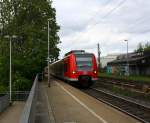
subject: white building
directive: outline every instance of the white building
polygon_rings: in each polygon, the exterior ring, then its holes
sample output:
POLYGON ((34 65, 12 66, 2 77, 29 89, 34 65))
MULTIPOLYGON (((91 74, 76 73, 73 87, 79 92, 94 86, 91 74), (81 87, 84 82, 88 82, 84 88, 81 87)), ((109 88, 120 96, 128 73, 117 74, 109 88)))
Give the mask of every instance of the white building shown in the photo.
POLYGON ((113 54, 109 54, 106 56, 101 57, 100 60, 102 68, 106 67, 108 62, 110 62, 116 59, 118 55, 119 57, 120 54, 115 53, 113 54))

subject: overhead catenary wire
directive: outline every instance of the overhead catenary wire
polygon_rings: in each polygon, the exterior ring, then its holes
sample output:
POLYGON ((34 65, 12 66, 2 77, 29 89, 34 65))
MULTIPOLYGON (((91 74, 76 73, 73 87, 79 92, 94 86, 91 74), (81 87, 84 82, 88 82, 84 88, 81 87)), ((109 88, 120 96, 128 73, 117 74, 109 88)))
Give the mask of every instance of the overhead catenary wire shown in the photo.
MULTIPOLYGON (((95 22, 95 19, 93 15, 91 19, 90 18, 87 24, 90 25, 91 24, 90 28, 92 28, 96 25, 100 23, 103 19, 109 16, 119 8, 128 0, 121 0, 120 2, 111 9, 103 16, 100 18, 100 21, 95 23, 94 21, 94 24, 92 24, 94 20, 95 22)), ((78 34, 80 35, 78 35, 77 33, 77 36, 76 40, 82 39, 80 38, 85 36, 83 35, 78 34)), ((107 1, 106 6, 108 6, 113 2, 108 2, 107 1)), ((97 12, 98 13, 97 11, 94 15, 96 16, 97 12)))
POLYGON ((136 22, 129 25, 128 28, 132 28, 145 21, 149 19, 145 18, 142 17, 137 20, 136 21, 136 22))
MULTIPOLYGON (((114 10, 116 10, 123 5, 126 1, 127 0, 121 0, 118 4, 109 11, 102 17, 101 16, 101 20, 104 18, 108 17, 110 15, 114 12, 116 11, 114 10)), ((90 28, 92 28, 96 25, 99 24, 100 21, 94 24, 92 24, 90 28)), ((95 20, 93 19, 91 19, 88 23, 89 26, 90 24, 91 23, 95 20)), ((85 35, 83 35, 81 36, 79 36, 76 40, 82 39, 80 38, 84 36, 85 35)), ((108 3, 107 4, 108 6, 108 3)), ((94 17, 93 16, 93 18, 94 18, 94 17)))
POLYGON ((119 2, 117 6, 111 9, 107 14, 103 16, 103 18, 108 17, 110 15, 116 10, 123 5, 126 1, 127 0, 123 0, 119 2))
POLYGON ((93 26, 94 26, 100 23, 101 21, 102 23, 102 20, 110 15, 123 5, 126 1, 127 0, 123 0, 121 1, 114 7, 109 11, 102 17, 101 17, 99 21, 92 25, 93 26))
MULTIPOLYGON (((97 17, 97 13, 98 15, 100 11, 98 10, 97 12, 93 14, 93 16, 89 19, 88 23, 89 23, 94 20, 92 19, 95 18, 96 15, 97 17)), ((105 7, 103 8, 106 8, 111 4, 113 3, 109 0, 105 3, 105 7)), ((114 0, 112 0, 112 1, 113 1, 114 0)), ((103 11, 102 10, 102 12, 103 12, 103 11)))
MULTIPOLYGON (((123 5, 126 1, 127 0, 121 0, 118 4, 109 11, 102 17, 101 17, 100 21, 101 20, 109 16, 110 15, 116 10, 123 5)), ((94 12, 94 15, 89 19, 88 24, 92 23, 92 22, 96 20, 94 19, 95 17, 99 12, 98 10, 95 14, 94 12)), ((106 5, 106 7, 110 5, 109 4, 113 3, 112 2, 108 2, 107 0, 106 5)), ((100 20, 99 22, 96 23, 92 26, 99 24, 100 20)), ((60 27, 64 27, 66 26, 62 26, 60 27)))

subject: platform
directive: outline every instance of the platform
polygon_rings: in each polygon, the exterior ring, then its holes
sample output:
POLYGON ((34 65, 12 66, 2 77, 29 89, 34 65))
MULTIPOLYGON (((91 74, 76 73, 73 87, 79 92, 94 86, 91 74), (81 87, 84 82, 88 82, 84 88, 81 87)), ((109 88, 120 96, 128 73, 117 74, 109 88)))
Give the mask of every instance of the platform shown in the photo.
POLYGON ((51 122, 56 123, 140 123, 140 122, 133 118, 109 106, 84 93, 80 91, 80 90, 69 85, 68 84, 56 79, 51 81, 51 86, 49 89, 46 82, 45 83, 43 82, 39 85, 42 86, 42 87, 44 91, 48 107, 49 119, 50 117, 51 122))
POLYGON ((25 102, 20 102, 22 101, 18 102, 12 102, 14 103, 3 112, 0 114, 0 123, 19 123, 20 117, 21 114, 25 104, 25 102))

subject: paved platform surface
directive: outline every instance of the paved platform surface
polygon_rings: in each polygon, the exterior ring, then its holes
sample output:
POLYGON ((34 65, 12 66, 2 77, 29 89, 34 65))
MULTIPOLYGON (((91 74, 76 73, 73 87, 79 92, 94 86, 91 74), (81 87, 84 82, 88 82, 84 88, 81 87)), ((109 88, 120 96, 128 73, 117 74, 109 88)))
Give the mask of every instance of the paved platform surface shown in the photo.
POLYGON ((41 84, 42 87, 44 91, 48 107, 49 113, 49 117, 53 123, 140 123, 140 122, 133 118, 109 106, 99 101, 75 88, 59 80, 54 80, 52 81, 51 82, 51 87, 49 88, 47 87, 47 83, 45 83, 41 84))
POLYGON ((8 109, 7 109, 3 112, 0 114, 0 123, 19 123, 20 116, 24 107, 25 103, 26 102, 13 102, 12 106, 8 107, 8 109))

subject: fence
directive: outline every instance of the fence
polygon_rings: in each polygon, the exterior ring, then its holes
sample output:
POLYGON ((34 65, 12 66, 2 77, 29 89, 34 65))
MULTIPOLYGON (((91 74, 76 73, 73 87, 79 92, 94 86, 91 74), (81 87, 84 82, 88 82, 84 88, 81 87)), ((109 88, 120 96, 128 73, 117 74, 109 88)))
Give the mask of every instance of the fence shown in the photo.
POLYGON ((0 113, 6 109, 9 105, 9 95, 7 94, 3 95, 2 93, 0 96, 0 113))
MULTIPOLYGON (((10 92, 12 93, 12 101, 26 101, 28 98, 30 91, 14 91, 10 92)), ((0 98, 6 95, 9 95, 11 93, 7 92, 2 92, 4 93, 0 93, 0 98)))
POLYGON ((37 96, 38 82, 38 74, 35 79, 31 90, 28 98, 23 111, 20 119, 20 123, 34 123, 35 119, 35 112, 36 104, 37 96))
MULTIPOLYGON (((0 93, 0 113, 6 109, 9 105, 10 103, 9 92, 2 92, 4 93, 0 93)), ((28 91, 12 91, 12 101, 26 101, 28 97, 30 92, 28 91)))
POLYGON ((28 98, 30 91, 12 91, 12 101, 26 101, 28 98))

